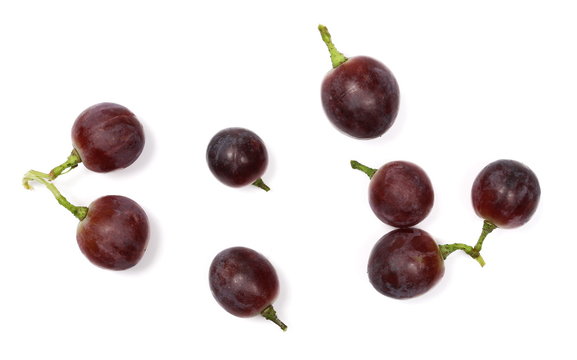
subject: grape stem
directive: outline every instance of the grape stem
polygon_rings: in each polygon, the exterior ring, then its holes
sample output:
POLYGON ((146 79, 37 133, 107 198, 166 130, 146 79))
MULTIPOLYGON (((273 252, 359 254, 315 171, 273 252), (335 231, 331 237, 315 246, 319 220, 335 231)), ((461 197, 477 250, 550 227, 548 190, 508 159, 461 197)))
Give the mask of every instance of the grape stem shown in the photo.
POLYGON ((354 160, 351 160, 350 163, 352 168, 355 169, 359 170, 363 172, 372 179, 372 178, 377 171, 377 169, 370 168, 354 160))
POLYGON ((82 161, 79 154, 76 149, 73 149, 71 153, 67 159, 64 163, 54 168, 49 172, 48 176, 48 180, 54 180, 59 176, 68 172, 78 166, 82 161))
POLYGON ((460 243, 455 243, 453 244, 449 244, 439 245, 440 250, 442 256, 444 260, 453 252, 457 250, 461 250, 463 251, 474 259, 483 267, 486 264, 480 253, 475 251, 474 248, 468 245, 460 243))
POLYGON ((464 244, 460 243, 440 245, 439 247, 444 260, 453 252, 457 250, 461 250, 468 254, 474 259, 478 261, 481 266, 485 265, 485 260, 481 257, 480 252, 482 248, 483 243, 488 234, 498 227, 489 221, 488 220, 484 220, 482 232, 475 246, 474 247, 464 244))
POLYGON ((326 44, 329 51, 333 68, 336 68, 341 65, 349 59, 342 54, 342 53, 337 50, 332 41, 331 36, 326 26, 322 25, 318 25, 318 30, 320 31, 323 42, 326 44))
MULTIPOLYGON (((30 171, 34 173, 35 179, 28 179, 31 180, 36 180, 40 182, 39 178, 49 181, 53 181, 59 176, 68 172, 79 165, 82 161, 76 149, 73 149, 71 153, 63 164, 57 166, 51 170, 48 174, 37 171, 30 171)), ((32 188, 28 184, 26 177, 24 178, 23 185, 28 189, 32 188)))
POLYGON ((266 185, 262 179, 260 178, 258 179, 251 184, 262 189, 268 192, 269 190, 270 192, 270 187, 266 185))
POLYGON ((52 193, 60 205, 61 205, 68 210, 77 218, 81 221, 86 217, 88 212, 88 208, 80 206, 75 206, 68 201, 59 191, 53 183, 47 180, 51 175, 33 170, 28 171, 23 178, 23 183, 24 187, 28 189, 32 189, 29 183, 31 181, 36 181, 41 183, 45 185, 52 193))
POLYGON ((266 308, 261 311, 261 315, 266 319, 271 321, 278 325, 283 331, 287 331, 287 326, 278 318, 275 310, 272 305, 268 305, 266 308))
POLYGON ((497 226, 489 221, 488 220, 484 220, 482 230, 482 232, 474 248, 474 250, 478 253, 480 253, 483 243, 488 234, 492 232, 493 230, 497 228, 497 226))

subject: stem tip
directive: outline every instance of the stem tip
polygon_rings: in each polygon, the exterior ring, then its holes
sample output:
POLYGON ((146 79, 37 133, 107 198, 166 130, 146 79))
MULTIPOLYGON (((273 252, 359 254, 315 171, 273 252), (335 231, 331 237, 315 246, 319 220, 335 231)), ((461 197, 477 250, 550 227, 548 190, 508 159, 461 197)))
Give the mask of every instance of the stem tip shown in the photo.
POLYGON ((287 331, 287 325, 286 325, 278 318, 275 310, 272 305, 268 305, 265 309, 261 311, 261 315, 266 319, 271 321, 278 325, 283 331, 287 331))
POLYGON ((260 178, 258 179, 251 184, 262 189, 266 191, 266 192, 270 191, 270 187, 264 183, 264 181, 260 178))

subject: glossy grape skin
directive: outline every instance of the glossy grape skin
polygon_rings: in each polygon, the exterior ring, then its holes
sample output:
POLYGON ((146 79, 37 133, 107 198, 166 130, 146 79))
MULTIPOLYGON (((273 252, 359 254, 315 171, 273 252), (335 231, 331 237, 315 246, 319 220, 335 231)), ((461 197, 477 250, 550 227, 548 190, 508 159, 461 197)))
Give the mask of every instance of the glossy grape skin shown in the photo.
POLYGON ((139 157, 144 147, 145 141, 143 126, 131 111, 123 106, 112 103, 101 103, 89 107, 80 114, 75 121, 72 128, 72 137, 73 147, 78 153, 82 162, 89 169, 96 172, 109 172, 114 170, 128 167, 139 157))
POLYGON ((432 288, 444 276, 444 262, 437 244, 427 232, 414 228, 392 230, 380 239, 373 248, 368 261, 368 271, 369 279, 374 288, 382 294, 397 299, 411 298, 423 294, 432 288))
POLYGON ((239 187, 251 184, 260 178, 264 173, 268 164, 268 155, 266 147, 262 139, 253 132, 247 129, 236 127, 221 130, 215 134, 209 143, 206 154, 206 158, 209 168, 215 177, 223 183, 229 186, 235 187, 239 187))
POLYGON ((127 197, 112 195, 108 195, 97 199, 89 205, 87 215, 78 225, 77 234, 77 241, 81 251, 92 263, 100 267, 113 270, 124 270, 132 267, 139 262, 146 250, 149 236, 149 224, 147 215, 137 203, 127 197))
POLYGON ((279 281, 273 265, 261 254, 251 249, 243 247, 233 247, 222 251, 212 261, 209 272, 209 280, 210 288, 215 299, 227 312, 239 317, 251 317, 259 314, 276 299, 279 291, 279 281))
POLYGON ((400 91, 395 77, 387 67, 375 59, 364 56, 359 56, 350 58, 327 74, 322 83, 321 94, 322 105, 327 116, 334 125, 343 132, 355 138, 364 139, 377 138, 383 134, 392 126, 398 113, 400 98, 400 91))
POLYGON ((473 206, 478 216, 501 228, 514 228, 525 224, 535 212, 539 202, 541 190, 537 177, 531 169, 517 161, 504 159, 493 162, 485 167, 478 175, 474 181, 471 194, 473 206))
POLYGON ((385 223, 392 226, 402 228, 413 226, 422 221, 429 213, 433 206, 434 200, 433 188, 429 178, 422 168, 412 163, 404 161, 394 161, 384 165, 372 176, 369 188, 369 204, 376 216, 385 223))

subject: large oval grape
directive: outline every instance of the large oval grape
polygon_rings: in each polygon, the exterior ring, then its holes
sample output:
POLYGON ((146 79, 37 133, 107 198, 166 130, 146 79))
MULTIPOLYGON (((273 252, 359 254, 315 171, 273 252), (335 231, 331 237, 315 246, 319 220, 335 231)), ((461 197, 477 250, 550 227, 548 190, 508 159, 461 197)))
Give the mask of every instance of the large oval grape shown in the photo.
POLYGON ((251 317, 259 314, 276 299, 279 289, 279 281, 273 265, 261 254, 251 249, 244 247, 233 247, 222 251, 212 261, 209 272, 209 282, 212 293, 217 302, 228 312, 238 317, 251 317))
POLYGON ((372 58, 364 56, 359 56, 350 58, 327 74, 322 83, 321 90, 322 105, 327 116, 334 125, 343 132, 355 138, 368 139, 379 137, 391 127, 395 120, 399 109, 400 95, 398 84, 392 72, 382 63, 372 58))

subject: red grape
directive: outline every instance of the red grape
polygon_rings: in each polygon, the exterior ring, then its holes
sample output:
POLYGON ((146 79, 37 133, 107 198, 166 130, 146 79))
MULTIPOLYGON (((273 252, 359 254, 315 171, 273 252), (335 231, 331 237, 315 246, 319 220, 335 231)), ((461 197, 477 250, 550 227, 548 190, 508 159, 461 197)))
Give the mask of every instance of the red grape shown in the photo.
POLYGON ((514 228, 522 225, 530 219, 536 210, 540 197, 540 186, 537 178, 533 171, 522 163, 512 160, 498 160, 486 166, 478 175, 473 184, 472 191, 472 200, 474 209, 479 216, 500 228, 514 228))
POLYGON ((149 225, 147 216, 143 209, 134 201, 126 197, 109 195, 99 198, 90 204, 85 218, 79 222, 77 233, 77 242, 84 255, 95 265, 112 270, 123 270, 132 267, 138 263, 146 250, 149 234, 149 225))
POLYGON ((92 106, 83 111, 77 118, 72 127, 72 139, 73 145, 81 160, 88 169, 97 172, 107 172, 129 166, 139 157, 143 149, 145 142, 143 127, 133 113, 123 106, 111 103, 101 103, 92 106))
POLYGON ((248 129, 234 127, 219 131, 211 140, 207 148, 206 157, 209 168, 215 177, 223 183, 229 186, 238 187, 253 184, 262 188, 268 191, 269 189, 260 178, 266 170, 268 163, 268 154, 264 143, 260 137, 248 129))
POLYGON ((250 317, 261 314, 278 325, 285 331, 286 327, 276 316, 272 307, 272 303, 277 297, 279 290, 279 281, 273 265, 261 254, 251 249, 243 247, 233 247, 222 251, 212 261, 209 272, 209 282, 212 293, 217 302, 228 312, 238 317, 250 317))
POLYGON ((330 39, 330 35, 324 26, 319 26, 322 35, 329 48, 333 62, 333 68, 324 78, 321 89, 321 99, 324 110, 328 118, 338 129, 355 138, 368 139, 379 137, 389 129, 394 122, 398 112, 400 97, 399 87, 395 78, 391 71, 380 62, 370 57, 362 56, 347 58, 336 50, 330 39))
POLYGON ((427 175, 422 168, 413 163, 404 161, 395 161, 387 163, 377 170, 369 168, 355 161, 351 161, 351 166, 366 173, 371 179, 369 187, 369 204, 376 216, 385 223, 392 226, 402 228, 413 226, 420 222, 429 214, 434 202, 434 194, 432 185, 427 175))
POLYGON ((368 261, 368 270, 369 280, 376 290, 387 296, 398 299, 411 298, 423 294, 432 288, 444 276, 444 262, 437 244, 427 232, 414 228, 393 230, 381 238, 373 248, 368 261))

